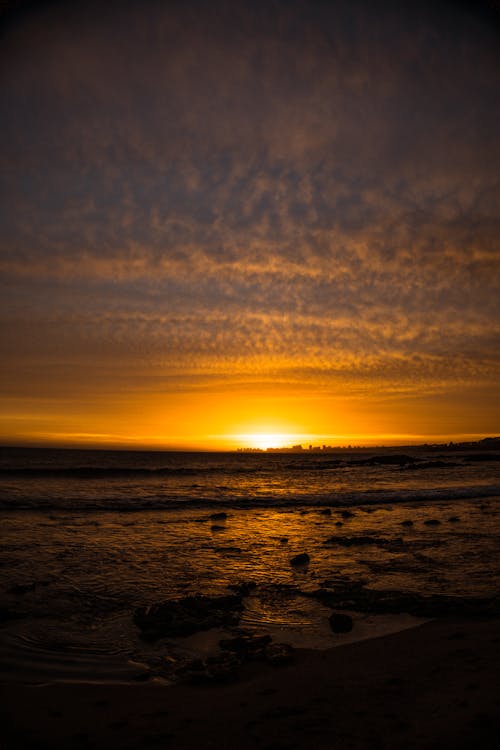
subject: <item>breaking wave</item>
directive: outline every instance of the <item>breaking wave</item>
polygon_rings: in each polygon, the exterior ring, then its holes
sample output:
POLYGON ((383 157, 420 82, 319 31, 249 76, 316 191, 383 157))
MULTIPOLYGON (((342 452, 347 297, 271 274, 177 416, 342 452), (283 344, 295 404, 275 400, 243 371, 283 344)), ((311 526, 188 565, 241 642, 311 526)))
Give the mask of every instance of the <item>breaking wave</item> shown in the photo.
POLYGON ((243 497, 230 491, 222 492, 212 497, 206 496, 194 497, 184 494, 164 493, 146 497, 101 496, 97 497, 56 496, 33 497, 33 494, 0 497, 0 510, 30 510, 127 511, 162 510, 186 508, 252 508, 321 507, 341 507, 403 503, 463 500, 478 501, 482 499, 500 497, 500 485, 478 485, 470 486, 433 487, 422 489, 371 489, 362 491, 312 492, 273 495, 272 493, 258 496, 243 497))

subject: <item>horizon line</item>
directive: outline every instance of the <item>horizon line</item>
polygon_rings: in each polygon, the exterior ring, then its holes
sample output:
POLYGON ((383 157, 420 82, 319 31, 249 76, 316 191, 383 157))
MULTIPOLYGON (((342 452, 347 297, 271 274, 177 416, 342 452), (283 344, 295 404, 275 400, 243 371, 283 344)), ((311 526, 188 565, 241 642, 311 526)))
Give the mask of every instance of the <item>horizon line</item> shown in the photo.
POLYGON ((322 440, 319 444, 312 441, 305 446, 301 444, 262 448, 248 446, 218 447, 203 447, 199 445, 174 445, 149 444, 145 442, 129 443, 102 443, 73 442, 22 440, 0 443, 0 450, 22 449, 35 450, 71 450, 84 451, 151 452, 228 453, 265 453, 288 452, 305 453, 320 452, 324 449, 329 451, 340 450, 354 450, 384 448, 442 446, 479 443, 485 440, 500 440, 500 434, 469 433, 454 435, 438 435, 414 436, 410 435, 392 436, 384 442, 376 442, 378 437, 383 440, 383 436, 377 436, 371 439, 366 435, 365 442, 353 442, 355 436, 345 437, 345 442, 329 445, 322 440))

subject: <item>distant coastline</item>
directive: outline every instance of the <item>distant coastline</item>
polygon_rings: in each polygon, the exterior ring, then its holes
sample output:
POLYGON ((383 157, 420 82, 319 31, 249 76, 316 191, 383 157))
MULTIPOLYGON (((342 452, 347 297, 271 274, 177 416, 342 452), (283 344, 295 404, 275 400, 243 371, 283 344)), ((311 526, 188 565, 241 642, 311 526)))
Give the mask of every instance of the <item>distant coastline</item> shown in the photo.
POLYGON ((330 446, 325 444, 316 446, 311 444, 305 447, 302 445, 296 445, 289 447, 281 447, 275 448, 269 447, 265 449, 257 448, 238 448, 235 452, 244 453, 298 453, 302 454, 317 453, 333 453, 357 451, 400 451, 405 449, 412 450, 451 450, 455 451, 466 450, 500 450, 500 437, 488 437, 477 441, 460 442, 456 443, 452 441, 445 443, 429 443, 406 445, 376 445, 370 446, 356 445, 330 446))
POLYGON ((332 446, 324 444, 318 445, 309 444, 305 446, 301 444, 279 447, 257 448, 247 447, 220 449, 208 449, 179 447, 159 448, 135 447, 73 446, 20 444, 0 445, 0 451, 57 451, 80 452, 121 453, 185 453, 216 454, 220 453, 231 454, 299 454, 303 456, 313 454, 326 454, 357 452, 371 453, 379 451, 385 451, 396 453, 407 450, 416 451, 500 451, 500 436, 490 436, 475 441, 445 442, 410 444, 375 445, 350 444, 338 446, 332 446))

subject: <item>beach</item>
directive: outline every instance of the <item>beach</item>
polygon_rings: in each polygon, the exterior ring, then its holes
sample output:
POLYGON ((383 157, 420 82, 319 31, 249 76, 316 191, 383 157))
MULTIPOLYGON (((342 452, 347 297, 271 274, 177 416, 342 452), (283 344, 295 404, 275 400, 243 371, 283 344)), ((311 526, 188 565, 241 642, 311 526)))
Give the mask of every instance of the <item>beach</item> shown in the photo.
POLYGON ((274 750, 320 748, 497 748, 500 726, 498 683, 500 647, 499 620, 444 618, 396 634, 326 650, 296 650, 293 662, 281 667, 250 663, 236 681, 225 684, 164 686, 160 684, 57 684, 37 686, 16 685, 2 691, 2 748, 124 748, 159 747, 191 750, 197 748, 265 748, 274 750))
POLYGON ((498 453, 411 451, 339 455, 131 454, 92 452, 4 452, 1 463, 0 670, 2 748, 102 747, 243 748, 305 748, 494 747, 498 728, 497 690, 500 559, 498 527, 498 453))

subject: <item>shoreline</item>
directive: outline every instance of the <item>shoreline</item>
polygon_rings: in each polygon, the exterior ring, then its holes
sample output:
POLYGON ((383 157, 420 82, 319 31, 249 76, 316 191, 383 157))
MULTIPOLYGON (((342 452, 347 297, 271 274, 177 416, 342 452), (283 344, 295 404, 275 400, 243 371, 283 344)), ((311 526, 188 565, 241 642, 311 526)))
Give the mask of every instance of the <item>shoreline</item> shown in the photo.
POLYGON ((292 664, 278 667, 257 663, 245 664, 240 677, 234 682, 206 685, 139 683, 134 685, 63 683, 32 687, 16 684, 2 685, 1 732, 2 748, 112 748, 174 747, 178 750, 201 748, 266 748, 275 750, 317 748, 471 748, 479 744, 493 748, 500 737, 500 702, 497 695, 500 654, 499 617, 486 619, 453 617, 434 620, 410 629, 321 651, 297 649, 292 664))

